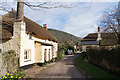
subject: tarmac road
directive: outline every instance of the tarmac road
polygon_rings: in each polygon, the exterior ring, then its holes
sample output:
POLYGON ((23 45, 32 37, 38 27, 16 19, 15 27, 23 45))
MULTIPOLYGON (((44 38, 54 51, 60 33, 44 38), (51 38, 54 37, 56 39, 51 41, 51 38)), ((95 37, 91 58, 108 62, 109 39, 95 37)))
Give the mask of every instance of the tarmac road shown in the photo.
POLYGON ((55 64, 51 66, 44 70, 43 70, 34 76, 37 78, 86 78, 86 76, 75 67, 74 64, 73 59, 77 56, 73 55, 68 55, 66 56, 60 60, 56 62, 55 63, 55 64))

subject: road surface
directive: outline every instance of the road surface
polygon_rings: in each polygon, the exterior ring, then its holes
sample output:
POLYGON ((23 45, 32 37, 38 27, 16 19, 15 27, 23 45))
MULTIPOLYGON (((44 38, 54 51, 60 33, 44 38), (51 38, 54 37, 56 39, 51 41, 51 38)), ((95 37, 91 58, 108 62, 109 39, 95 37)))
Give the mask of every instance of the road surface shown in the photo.
POLYGON ((37 78, 86 78, 86 76, 77 69, 74 65, 73 59, 76 57, 73 55, 68 55, 66 56, 60 60, 56 62, 55 63, 55 64, 51 66, 44 70, 43 70, 34 76, 37 78))

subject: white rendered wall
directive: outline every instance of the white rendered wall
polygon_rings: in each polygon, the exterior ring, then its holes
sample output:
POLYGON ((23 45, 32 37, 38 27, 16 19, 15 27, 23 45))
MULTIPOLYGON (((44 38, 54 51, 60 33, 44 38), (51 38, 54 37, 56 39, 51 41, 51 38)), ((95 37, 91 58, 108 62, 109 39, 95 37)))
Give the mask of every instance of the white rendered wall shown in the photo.
POLYGON ((45 48, 47 50, 46 57, 47 58, 46 61, 49 61, 49 48, 50 50, 50 61, 52 58, 52 46, 41 45, 43 46, 41 46, 42 48, 42 56, 43 54, 42 59, 43 64, 45 62, 44 59, 45 55, 44 54, 45 48))
POLYGON ((23 66, 35 63, 35 45, 34 40, 30 39, 29 38, 29 34, 26 34, 25 27, 25 26, 22 27, 21 36, 21 49, 20 62, 20 66, 23 66), (24 58, 24 50, 31 50, 31 52, 30 61, 25 61, 24 58))
POLYGON ((46 62, 44 60, 44 49, 47 49, 47 54, 46 58, 47 56, 47 61, 49 61, 49 48, 50 50, 50 57, 52 60, 52 57, 57 57, 55 55, 56 51, 57 53, 58 47, 58 43, 52 41, 44 40, 37 38, 36 39, 33 35, 31 40, 30 38, 29 40, 29 34, 26 34, 25 29, 24 25, 22 28, 21 35, 21 49, 20 62, 20 66, 23 66, 35 63, 35 41, 46 44, 46 45, 41 46, 42 48, 42 63, 46 62), (24 50, 26 49, 31 49, 31 61, 25 62, 24 61, 24 50), (51 46, 46 46, 49 45, 53 45, 54 46, 54 50, 53 48, 52 50, 53 47, 51 46), (55 51, 52 51, 53 50, 55 51), (54 56, 53 55, 54 53, 54 56))

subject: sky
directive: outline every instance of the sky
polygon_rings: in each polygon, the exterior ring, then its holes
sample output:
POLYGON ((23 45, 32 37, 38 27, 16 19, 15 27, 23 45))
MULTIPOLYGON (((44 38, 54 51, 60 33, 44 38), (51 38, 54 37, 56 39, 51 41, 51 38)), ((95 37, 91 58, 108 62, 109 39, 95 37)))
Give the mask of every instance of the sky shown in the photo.
MULTIPOLYGON (((37 8, 37 10, 34 10, 29 7, 25 6, 24 9, 24 15, 30 19, 41 25, 46 24, 47 24, 48 28, 56 29, 59 30, 67 32, 74 35, 78 37, 85 37, 88 33, 92 33, 97 32, 98 23, 100 19, 106 10, 107 11, 108 11, 113 8, 117 6, 117 2, 94 2, 91 1, 87 2, 76 2, 70 3, 72 2, 66 2, 58 3, 57 5, 61 4, 65 5, 72 4, 73 7, 74 5, 77 7, 67 8, 59 8, 45 9, 41 8, 43 9, 38 8, 40 9, 37 8)), ((10 4, 9 4, 12 8, 16 9, 16 3, 12 3, 10 4)), ((56 5, 51 5, 54 6, 56 5)))

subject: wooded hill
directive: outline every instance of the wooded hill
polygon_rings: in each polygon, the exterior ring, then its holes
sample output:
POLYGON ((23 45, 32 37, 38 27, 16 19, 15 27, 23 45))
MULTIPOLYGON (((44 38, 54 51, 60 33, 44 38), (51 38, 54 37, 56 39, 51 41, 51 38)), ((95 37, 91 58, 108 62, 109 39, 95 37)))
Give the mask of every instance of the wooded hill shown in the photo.
POLYGON ((48 29, 48 31, 52 33, 57 39, 59 42, 59 49, 63 48, 68 45, 71 46, 77 46, 77 48, 80 48, 81 46, 81 38, 75 36, 71 34, 61 31, 53 29, 48 29))

